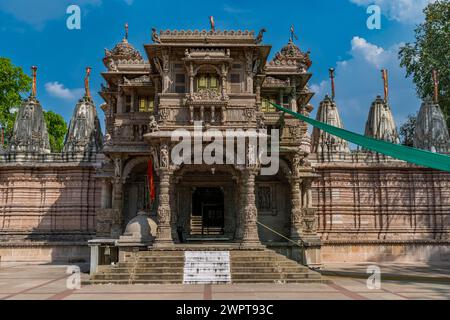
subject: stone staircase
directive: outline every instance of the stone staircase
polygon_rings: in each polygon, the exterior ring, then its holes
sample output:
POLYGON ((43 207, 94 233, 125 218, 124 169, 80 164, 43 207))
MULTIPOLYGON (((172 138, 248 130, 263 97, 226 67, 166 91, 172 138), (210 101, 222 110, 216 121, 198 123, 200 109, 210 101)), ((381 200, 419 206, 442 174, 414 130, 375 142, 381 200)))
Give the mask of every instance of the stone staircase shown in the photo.
MULTIPOLYGON (((88 283, 93 284, 179 284, 185 283, 185 250, 150 250, 130 254, 126 262, 121 262, 114 266, 102 266, 97 273, 92 276, 88 283)), ((229 265, 231 276, 231 283, 300 283, 323 282, 320 273, 311 270, 271 250, 266 249, 262 250, 229 250, 229 265)), ((211 283, 225 283, 230 281, 211 281, 211 283)), ((188 268, 192 271, 196 267, 191 264, 188 268)), ((208 283, 206 280, 198 283, 208 283)), ((202 269, 200 264, 198 270, 202 269)))

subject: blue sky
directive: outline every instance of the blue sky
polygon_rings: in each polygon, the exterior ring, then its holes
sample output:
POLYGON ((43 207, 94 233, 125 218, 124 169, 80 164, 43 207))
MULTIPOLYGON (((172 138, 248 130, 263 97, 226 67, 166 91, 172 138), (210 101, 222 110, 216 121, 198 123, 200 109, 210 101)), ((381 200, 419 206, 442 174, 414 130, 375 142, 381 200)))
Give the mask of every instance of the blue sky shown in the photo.
MULTIPOLYGON (((21 66, 28 74, 30 65, 38 65, 38 98, 45 109, 60 113, 69 120, 76 102, 82 95, 84 70, 87 65, 93 67, 91 87, 97 107, 103 102, 97 93, 102 81, 100 74, 105 69, 102 63, 105 48, 111 49, 124 35, 124 23, 129 23, 129 41, 144 54, 143 43, 151 43, 150 28, 167 29, 209 29, 209 15, 215 16, 216 29, 246 29, 258 31, 263 27, 267 29, 264 42, 272 45, 271 57, 288 41, 290 24, 294 24, 298 38, 297 43, 302 50, 310 50, 313 62, 310 86, 317 93, 312 101, 316 111, 319 102, 329 90, 328 67, 336 67, 336 99, 346 128, 358 132, 363 132, 369 107, 377 94, 383 94, 380 68, 388 68, 390 76, 390 101, 397 124, 403 122, 407 115, 417 111, 420 105, 411 79, 405 79, 405 72, 400 68, 397 56, 398 48, 402 43, 413 41, 415 25, 423 20, 422 9, 431 0, 285 0, 280 2, 268 1, 196 1, 90 0, 1 0, 0 6, 0 56, 11 58, 14 64, 21 66), (372 2, 381 6, 382 18, 381 30, 369 30, 366 25, 367 16, 366 9, 372 2), (66 7, 74 3, 81 7, 81 30, 68 30, 66 26, 66 7)), ((103 112, 98 110, 103 125, 103 112)))

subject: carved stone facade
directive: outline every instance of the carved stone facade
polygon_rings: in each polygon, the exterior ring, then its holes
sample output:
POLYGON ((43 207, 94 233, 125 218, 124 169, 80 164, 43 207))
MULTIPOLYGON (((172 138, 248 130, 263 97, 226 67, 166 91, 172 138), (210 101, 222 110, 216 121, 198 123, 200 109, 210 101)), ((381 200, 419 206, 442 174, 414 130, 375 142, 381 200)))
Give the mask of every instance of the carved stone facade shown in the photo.
MULTIPOLYGON (((306 124, 288 115, 281 115, 269 102, 274 102, 308 117, 314 108, 309 102, 313 94, 308 87, 311 58, 291 40, 268 61, 271 46, 263 43, 263 30, 257 35, 250 31, 152 31, 153 44, 144 45, 147 60, 124 38, 114 49, 105 51, 104 63, 107 69, 102 75, 105 81, 99 93, 105 101, 101 108, 105 114, 105 133, 102 145, 92 103, 86 97, 76 106, 64 153, 48 154, 45 130, 41 130, 38 146, 24 141, 37 135, 28 134, 22 139, 18 130, 11 151, 0 155, 0 256, 12 260, 18 254, 16 248, 51 248, 59 259, 47 254, 42 260, 72 259, 74 255, 68 248, 78 248, 75 257, 87 260, 87 239, 111 243, 122 238, 130 221, 152 221, 152 236, 143 243, 123 244, 122 250, 162 250, 199 242, 213 244, 217 241, 239 248, 258 250, 265 246, 313 267, 319 267, 322 261, 369 261, 395 258, 418 249, 417 259, 444 260, 448 251, 449 175, 424 169, 369 152, 350 152, 345 142, 315 131, 312 141, 306 124), (264 165, 254 147, 243 144, 247 159, 242 163, 207 163, 193 154, 183 154, 184 163, 175 163, 172 152, 178 143, 170 138, 176 128, 195 137, 196 124, 201 133, 211 128, 222 133, 235 129, 251 129, 257 132, 279 130, 279 171, 272 175, 261 175, 264 165), (318 145, 328 145, 328 158, 321 155, 318 145), (392 251, 391 256, 374 254, 383 250, 392 251), (86 157, 83 147, 93 151, 86 157)), ((366 133, 376 138, 397 142, 398 137, 389 107, 379 98, 371 107, 366 133)), ((343 127, 333 100, 325 98, 318 116, 320 121, 343 127)), ((35 133, 36 123, 42 126, 42 117, 30 119, 21 108, 16 126, 35 133)), ((200 141, 200 154, 207 150, 207 141, 200 141)), ((25 105, 40 106, 32 96, 25 105)), ((233 150, 243 146, 233 142, 233 150)))

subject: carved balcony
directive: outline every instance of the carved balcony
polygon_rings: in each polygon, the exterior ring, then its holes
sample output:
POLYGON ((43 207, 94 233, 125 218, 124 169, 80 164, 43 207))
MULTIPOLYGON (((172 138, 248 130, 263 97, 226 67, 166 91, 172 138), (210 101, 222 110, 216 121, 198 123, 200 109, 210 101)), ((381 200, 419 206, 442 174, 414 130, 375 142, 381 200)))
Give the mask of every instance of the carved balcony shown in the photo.
POLYGON ((229 102, 229 97, 225 93, 214 90, 208 89, 202 89, 198 91, 187 95, 186 105, 189 107, 189 120, 191 124, 196 120, 200 120, 205 121, 206 115, 208 115, 209 121, 212 125, 218 122, 223 123, 225 122, 226 112, 226 108, 229 102))

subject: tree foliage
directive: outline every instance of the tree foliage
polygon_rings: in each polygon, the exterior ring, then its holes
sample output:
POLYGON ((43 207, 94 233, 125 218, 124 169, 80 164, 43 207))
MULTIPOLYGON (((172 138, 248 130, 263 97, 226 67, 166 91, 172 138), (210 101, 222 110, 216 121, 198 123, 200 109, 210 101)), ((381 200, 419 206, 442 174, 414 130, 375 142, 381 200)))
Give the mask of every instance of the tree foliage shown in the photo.
POLYGON ((44 117, 46 124, 49 136, 50 147, 52 152, 61 152, 63 148, 64 142, 64 138, 67 131, 67 125, 62 116, 51 111, 44 112, 44 117))
POLYGON ((439 76, 439 103, 447 120, 447 124, 450 129, 450 17, 450 1, 446 0, 440 0, 429 4, 424 10, 425 20, 422 24, 418 25, 415 31, 415 42, 406 44, 400 48, 399 55, 401 62, 401 66, 406 68, 407 76, 413 76, 413 80, 416 85, 416 89, 419 96, 424 99, 428 96, 432 97, 434 90, 432 75, 432 69, 438 70, 439 76))
POLYGON ((18 108, 21 104, 22 100, 21 94, 25 93, 30 90, 31 82, 31 78, 23 72, 22 68, 13 65, 9 58, 0 57, 0 126, 5 128, 5 133, 6 137, 10 136, 12 132, 15 118, 14 108, 18 108))
POLYGON ((414 133, 417 117, 417 113, 416 115, 409 114, 411 115, 408 115, 407 119, 401 126, 399 130, 400 137, 401 139, 401 143, 406 146, 413 147, 413 143, 414 133))

